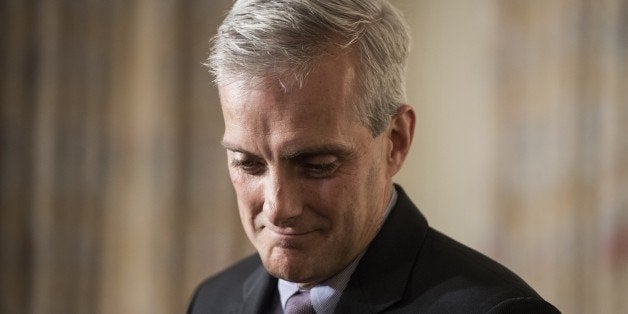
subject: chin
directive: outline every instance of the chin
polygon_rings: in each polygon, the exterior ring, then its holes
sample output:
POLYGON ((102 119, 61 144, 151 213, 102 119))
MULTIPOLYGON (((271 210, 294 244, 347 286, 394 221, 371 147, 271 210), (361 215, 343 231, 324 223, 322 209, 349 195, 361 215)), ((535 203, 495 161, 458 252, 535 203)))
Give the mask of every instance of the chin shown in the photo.
POLYGON ((278 278, 297 283, 308 283, 315 282, 319 276, 317 276, 317 269, 313 266, 321 264, 310 257, 284 249, 279 249, 275 248, 272 252, 267 255, 262 261, 268 273, 278 278))

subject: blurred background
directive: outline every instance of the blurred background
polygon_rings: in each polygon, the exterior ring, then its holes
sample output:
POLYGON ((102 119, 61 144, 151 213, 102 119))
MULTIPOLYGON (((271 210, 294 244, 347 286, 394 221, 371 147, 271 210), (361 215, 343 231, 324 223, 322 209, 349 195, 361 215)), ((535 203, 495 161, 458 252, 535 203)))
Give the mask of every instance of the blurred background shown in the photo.
MULTIPOLYGON (((4 0, 0 2, 0 207, 0 313, 183 313, 195 286, 203 279, 253 251, 240 226, 234 194, 227 177, 225 154, 219 144, 223 128, 216 90, 201 64, 208 54, 208 41, 232 1, 170 1, 128 0, 39 1, 4 0)), ((628 313, 628 0, 527 1, 505 0, 393 0, 406 14, 414 39, 408 74, 408 95, 419 116, 411 158, 395 180, 403 185, 433 226, 510 267, 565 313, 628 313)))

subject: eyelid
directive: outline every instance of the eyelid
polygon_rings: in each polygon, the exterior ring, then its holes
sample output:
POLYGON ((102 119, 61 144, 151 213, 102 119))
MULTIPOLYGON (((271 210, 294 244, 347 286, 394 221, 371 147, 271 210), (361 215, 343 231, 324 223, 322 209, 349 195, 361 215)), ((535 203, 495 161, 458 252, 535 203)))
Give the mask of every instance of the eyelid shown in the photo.
POLYGON ((265 164, 265 162, 261 159, 253 157, 249 157, 243 156, 239 158, 237 157, 235 157, 231 158, 231 163, 235 165, 240 165, 251 164, 255 163, 256 164, 265 164))
POLYGON ((241 166, 255 162, 256 161, 247 160, 243 159, 239 159, 233 158, 235 159, 232 159, 230 163, 231 163, 232 166, 241 166))
POLYGON ((253 175, 259 175, 265 171, 266 164, 263 160, 244 154, 240 153, 240 157, 232 156, 229 161, 230 167, 235 168, 248 174, 253 175))
POLYGON ((340 165, 340 164, 336 158, 334 161, 328 162, 306 162, 301 165, 302 173, 307 177, 315 179, 322 179, 331 177, 333 175, 340 165))
POLYGON ((305 166, 310 170, 323 172, 324 171, 328 171, 332 170, 336 168, 338 164, 336 162, 332 162, 330 163, 306 163, 305 166))

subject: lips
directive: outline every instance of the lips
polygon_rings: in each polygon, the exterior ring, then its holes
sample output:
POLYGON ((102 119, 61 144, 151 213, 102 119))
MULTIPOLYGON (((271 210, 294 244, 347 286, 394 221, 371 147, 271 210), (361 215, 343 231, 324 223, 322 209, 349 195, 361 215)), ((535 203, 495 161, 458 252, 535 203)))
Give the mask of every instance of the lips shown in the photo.
POLYGON ((285 229, 273 228, 267 227, 268 230, 280 236, 287 237, 295 237, 307 235, 312 233, 316 231, 317 230, 305 230, 307 231, 301 230, 297 230, 290 228, 285 229))

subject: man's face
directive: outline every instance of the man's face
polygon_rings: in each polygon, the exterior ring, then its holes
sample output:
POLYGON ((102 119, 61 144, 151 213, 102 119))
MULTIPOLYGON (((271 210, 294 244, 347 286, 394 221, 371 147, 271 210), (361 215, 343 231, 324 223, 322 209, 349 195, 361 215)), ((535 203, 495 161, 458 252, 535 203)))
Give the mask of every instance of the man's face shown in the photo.
POLYGON ((391 191, 393 171, 387 157, 393 145, 386 132, 374 139, 367 127, 358 120, 355 108, 356 72, 349 54, 328 58, 311 72, 301 89, 297 87, 285 93, 278 85, 265 84, 255 87, 234 84, 220 87, 221 100, 225 123, 223 143, 227 150, 230 176, 237 195, 240 215, 245 231, 258 252, 267 270, 274 276, 307 285, 323 281, 344 268, 364 249, 378 231, 391 191))

